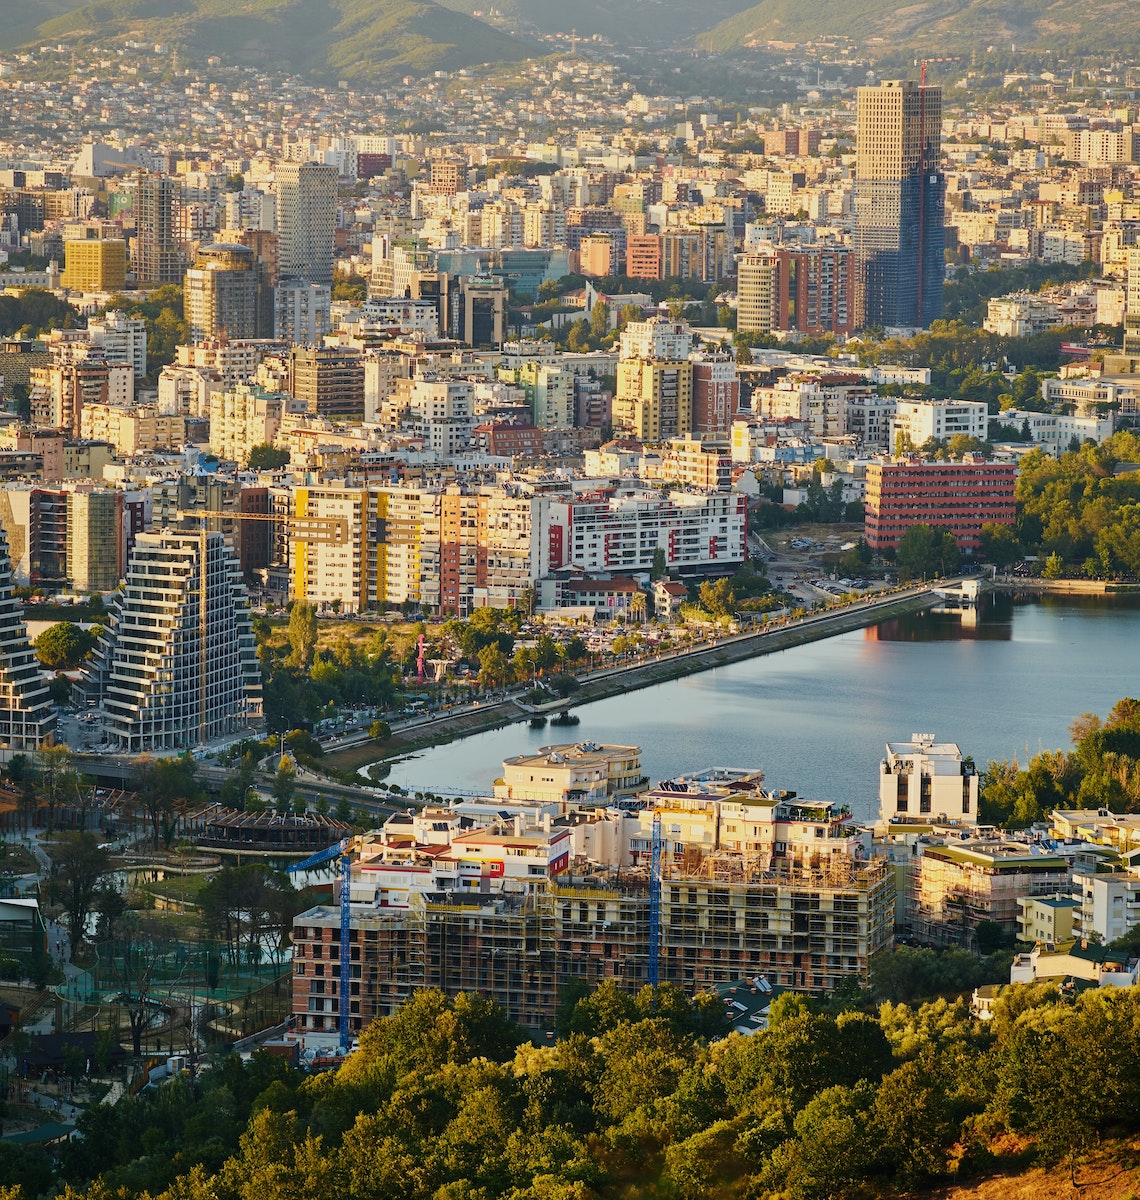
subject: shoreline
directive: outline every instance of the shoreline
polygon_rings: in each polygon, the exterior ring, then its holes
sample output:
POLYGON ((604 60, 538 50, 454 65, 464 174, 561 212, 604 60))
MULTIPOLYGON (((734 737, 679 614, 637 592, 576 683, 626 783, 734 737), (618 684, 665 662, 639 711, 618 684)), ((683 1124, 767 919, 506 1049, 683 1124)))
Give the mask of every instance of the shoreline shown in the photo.
MULTIPOLYGON (((789 625, 726 636, 710 645, 670 652, 647 661, 603 668, 578 678, 580 685, 571 697, 542 707, 543 713, 565 710, 730 664, 861 629, 893 617, 912 614, 937 604, 938 598, 931 585, 927 585, 879 600, 862 601, 845 608, 806 616, 789 625)), ((424 721, 394 731, 392 736, 382 747, 370 741, 326 754, 324 762, 340 770, 358 771, 371 764, 394 760, 415 752, 526 720, 533 714, 511 699, 424 721)))
POLYGON ((1098 580, 1048 580, 1007 576, 997 576, 989 586, 994 590, 1011 593, 1026 592, 1098 596, 1140 595, 1140 584, 1120 583, 1098 580))

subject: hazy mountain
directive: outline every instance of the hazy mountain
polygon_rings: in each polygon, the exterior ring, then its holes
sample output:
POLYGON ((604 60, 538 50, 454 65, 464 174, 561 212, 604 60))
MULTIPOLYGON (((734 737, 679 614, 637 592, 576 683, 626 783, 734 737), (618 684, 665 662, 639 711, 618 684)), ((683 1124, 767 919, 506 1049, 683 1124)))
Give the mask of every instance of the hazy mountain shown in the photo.
POLYGON ((479 16, 502 27, 521 32, 576 34, 584 40, 596 34, 613 41, 620 46, 657 46, 687 43, 719 20, 729 17, 747 7, 748 0, 712 0, 699 6, 680 0, 625 0, 621 3, 607 3, 603 0, 580 0, 570 5, 563 0, 439 0, 451 9, 479 16))
MULTIPOLYGON (((104 42, 111 37, 127 35, 180 48, 192 55, 215 54, 227 61, 283 69, 360 82, 406 73, 421 74, 430 70, 452 70, 481 63, 520 60, 537 52, 535 46, 463 13, 450 10, 430 0, 98 0, 38 24, 23 40, 63 38, 104 42)), ((68 0, 55 0, 58 11, 68 0)))
POLYGON ((826 35, 845 35, 872 51, 904 48, 935 54, 960 54, 965 57, 992 44, 1008 51, 1010 47, 1082 50, 1140 42, 1140 9, 1121 0, 1092 0, 1083 4, 1073 0, 921 0, 916 4, 898 5, 877 0, 844 0, 841 5, 828 0, 765 0, 724 20, 696 40, 703 48, 719 51, 762 44, 768 41, 801 42, 826 35))

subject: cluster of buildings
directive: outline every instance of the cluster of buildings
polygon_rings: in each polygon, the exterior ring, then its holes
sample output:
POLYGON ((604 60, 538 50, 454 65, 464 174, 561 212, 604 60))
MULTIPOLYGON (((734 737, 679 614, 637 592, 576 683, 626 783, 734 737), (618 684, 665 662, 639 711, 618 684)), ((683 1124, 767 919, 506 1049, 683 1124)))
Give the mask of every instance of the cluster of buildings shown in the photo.
MULTIPOLYGON (((765 977, 775 986, 828 991, 846 977, 861 977, 894 939, 893 879, 886 864, 869 856, 869 841, 843 808, 765 789, 759 771, 711 770, 646 787, 637 747, 584 744, 556 746, 506 762, 493 796, 391 817, 382 829, 355 840, 351 876, 349 1023, 354 1032, 373 1017, 390 1013, 418 987, 479 991, 497 999, 514 1018, 534 1028, 551 1028, 561 987, 574 979, 594 985, 608 979, 634 991, 650 980, 653 828, 657 823, 661 840, 656 977, 693 992, 740 976, 765 977)), ((328 1034, 339 1026, 340 908, 320 905, 294 918, 294 1027, 301 1036, 328 1034)))
MULTIPOLYGON (((1054 812, 1051 826, 1014 840, 978 821, 979 772, 956 745, 916 733, 909 742, 889 743, 880 767, 878 823, 859 825, 847 806, 801 799, 793 792, 767 789, 760 771, 711 769, 648 785, 636 747, 587 743, 549 746, 505 761, 491 797, 452 801, 394 815, 379 829, 351 841, 348 1011, 350 1032, 396 1009, 417 987, 478 991, 497 999, 514 1018, 536 1029, 551 1027, 560 989, 572 980, 636 990, 655 977, 693 992, 756 979, 772 990, 830 991, 845 980, 862 980, 900 935, 926 945, 971 947, 987 935, 1034 945, 1013 967, 1013 979, 1076 976, 1104 984, 1135 982, 1136 963, 1123 956, 1088 951, 1140 921, 1140 822, 1131 817, 1087 812, 1054 812), (655 835, 660 868, 653 868, 655 835)), ((340 1027, 340 904, 316 906, 294 918, 293 1011, 297 1036, 321 1039, 340 1027)))

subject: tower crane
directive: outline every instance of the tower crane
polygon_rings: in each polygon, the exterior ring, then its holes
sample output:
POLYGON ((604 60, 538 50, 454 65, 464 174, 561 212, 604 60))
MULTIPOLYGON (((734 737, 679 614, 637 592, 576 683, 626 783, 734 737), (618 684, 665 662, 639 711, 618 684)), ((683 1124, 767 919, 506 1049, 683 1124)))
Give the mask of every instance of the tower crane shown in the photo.
POLYGON ((339 1044, 342 1053, 347 1053, 350 1044, 349 1031, 351 928, 351 840, 347 838, 287 867, 287 873, 293 874, 314 868, 339 857, 341 872, 340 911, 340 946, 338 1015, 339 1044))
POLYGON ((662 878, 662 843, 661 816, 659 811, 654 811, 652 824, 650 884, 649 960, 648 965, 648 982, 654 988, 658 987, 659 973, 660 939, 660 909, 662 878))

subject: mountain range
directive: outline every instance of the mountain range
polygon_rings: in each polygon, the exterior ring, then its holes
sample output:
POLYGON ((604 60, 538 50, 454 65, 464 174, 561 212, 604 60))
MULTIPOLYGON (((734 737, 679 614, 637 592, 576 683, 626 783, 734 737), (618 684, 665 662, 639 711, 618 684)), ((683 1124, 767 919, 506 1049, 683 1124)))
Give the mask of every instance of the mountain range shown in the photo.
MULTIPOLYGON (((62 39, 102 43, 121 35, 180 48, 190 56, 217 55, 230 62, 322 76, 362 84, 401 74, 456 69, 482 63, 520 61, 542 52, 538 45, 429 0, 97 0, 40 22, 34 29, 35 40, 62 39)), ((41 10, 67 6, 67 0, 36 0, 41 10)))
POLYGON ((708 0, 700 6, 677 0, 627 0, 619 6, 596 0, 442 0, 100 0, 79 5, 76 0, 21 0, 18 14, 0 29, 0 50, 51 38, 100 43, 124 35, 176 46, 191 55, 217 54, 230 61, 364 83, 399 75, 521 60, 544 52, 534 35, 575 33, 582 39, 600 35, 621 49, 692 45, 715 53, 746 50, 772 41, 798 43, 830 35, 846 35, 867 51, 970 54, 990 46, 1081 51, 1117 51, 1140 44, 1140 7, 1116 0, 924 0, 900 6, 879 0, 764 0, 747 8, 747 0, 708 0))

